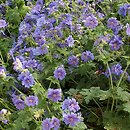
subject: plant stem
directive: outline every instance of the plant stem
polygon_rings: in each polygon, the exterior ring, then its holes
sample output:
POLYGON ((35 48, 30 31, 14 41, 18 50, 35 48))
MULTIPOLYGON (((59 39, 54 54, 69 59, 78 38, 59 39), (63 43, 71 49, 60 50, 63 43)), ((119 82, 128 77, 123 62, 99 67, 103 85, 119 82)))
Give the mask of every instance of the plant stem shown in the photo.
POLYGON ((81 104, 80 105, 88 110, 94 115, 98 118, 99 118, 92 110, 81 104))
POLYGON ((75 80, 71 78, 72 81, 77 85, 78 84, 75 80))
POLYGON ((20 93, 20 94, 25 95, 24 93, 23 93, 14 86, 13 87, 14 89, 20 93))
POLYGON ((4 65, 4 60, 1 52, 0 50, 0 54, 2 65, 4 65))
POLYGON ((121 76, 119 81, 117 85, 117 89, 119 87, 123 78, 124 74, 125 74, 127 69, 128 69, 129 65, 128 63, 124 71, 121 76))
MULTIPOLYGON (((128 63, 124 71, 121 76, 119 81, 117 85, 117 89, 119 87, 124 76, 124 73, 125 75, 127 68, 128 70, 129 65, 128 63)), ((118 103, 118 98, 116 101, 116 107, 118 103)))
POLYGON ((51 115, 52 117, 53 115, 51 111, 48 106, 47 104, 47 108, 49 112, 51 115))
POLYGON ((112 76, 108 62, 105 64, 107 64, 108 72, 109 70, 110 80, 111 88, 113 89, 114 88, 113 83, 112 76))
MULTIPOLYGON (((112 78, 112 76, 108 62, 107 63, 107 67, 109 72, 110 78, 110 82, 112 90, 114 89, 112 78)), ((111 111, 113 111, 115 100, 113 95, 112 94, 113 101, 112 102, 111 111)))
POLYGON ((1 130, 4 130, 4 128, 0 125, 1 130))
POLYGON ((106 110, 110 109, 109 108, 109 101, 110 99, 108 97, 107 106, 106 110))
POLYGON ((52 83, 53 82, 50 82, 49 87, 50 88, 52 83))
POLYGON ((103 113, 102 109, 97 101, 93 98, 94 102, 96 103, 100 110, 102 114, 103 114, 103 113))
POLYGON ((115 101, 115 99, 113 98, 111 109, 112 112, 114 107, 115 101))
POLYGON ((10 111, 13 112, 14 110, 8 107, 8 105, 3 103, 4 100, 1 100, 0 102, 2 103, 0 104, 4 104, 2 105, 10 111))

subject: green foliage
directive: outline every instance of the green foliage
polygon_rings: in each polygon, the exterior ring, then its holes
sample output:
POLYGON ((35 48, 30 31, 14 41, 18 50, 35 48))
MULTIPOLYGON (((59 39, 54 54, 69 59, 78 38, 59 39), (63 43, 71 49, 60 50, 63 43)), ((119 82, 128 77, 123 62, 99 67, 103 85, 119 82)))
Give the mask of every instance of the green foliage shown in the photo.
POLYGON ((91 100, 95 98, 99 98, 101 100, 105 100, 111 97, 112 96, 109 90, 108 91, 104 91, 102 90, 98 87, 92 87, 89 89, 82 89, 82 91, 80 92, 84 97, 86 103, 88 104, 91 100))
POLYGON ((124 102, 129 102, 130 100, 130 93, 129 93, 120 87, 118 88, 117 89, 117 99, 118 99, 124 102))
POLYGON ((105 129, 110 130, 116 129, 117 130, 129 130, 130 128, 130 126, 128 122, 129 122, 130 118, 127 114, 123 113, 117 113, 119 114, 108 111, 106 111, 104 114, 103 118, 103 122, 105 127, 105 129))
POLYGON ((69 127, 72 128, 74 130, 80 130, 78 129, 83 130, 89 130, 91 129, 87 129, 86 125, 82 122, 81 123, 77 123, 77 125, 73 127, 69 127))
MULTIPOLYGON (((1 129, 14 130, 42 130, 42 121, 47 118, 57 117, 60 121, 61 125, 61 130, 90 130, 91 128, 95 130, 101 130, 105 129, 110 130, 130 130, 129 120, 130 122, 130 85, 129 81, 130 69, 130 49, 129 45, 130 38, 126 33, 127 23, 129 23, 130 15, 127 11, 126 17, 119 15, 118 10, 122 4, 123 5, 130 2, 127 0, 105 0, 101 2, 94 0, 88 0, 89 3, 84 5, 73 0, 62 0, 65 2, 64 6, 61 0, 60 7, 52 7, 56 3, 51 3, 51 9, 47 6, 53 0, 45 0, 45 4, 41 9, 39 13, 30 14, 31 18, 35 19, 33 22, 32 19, 28 22, 24 21, 26 27, 26 24, 30 24, 32 28, 29 32, 25 29, 21 35, 18 29, 20 24, 36 2, 36 0, 32 0, 32 2, 27 2, 27 0, 12 0, 11 5, 5 5, 6 0, 1 0, 0 3, 4 8, 4 12, 0 14, 1 19, 5 19, 8 25, 7 27, 0 29, 0 65, 5 67, 7 70, 2 78, 2 72, 0 72, 0 110, 4 108, 7 109, 9 114, 0 113, 1 129), (62 110, 62 103, 68 96, 75 98, 81 108, 76 114, 80 112, 84 119, 73 127, 66 125, 63 120, 63 113, 69 113, 69 110, 66 111, 62 110), (118 33, 124 43, 118 50, 112 50, 110 46, 110 38, 112 41, 113 35, 118 35, 114 31, 107 26, 107 20, 112 17, 115 17, 123 27, 118 33), (62 88, 62 100, 55 102, 48 98, 48 88, 62 88), (18 76, 27 69, 34 78, 34 85, 27 88, 22 81, 26 76, 19 80, 18 76), (98 26, 92 29, 91 29, 85 25, 84 21, 88 16, 88 14, 93 15, 98 19, 98 26), (61 80, 57 80, 54 76, 54 70, 63 65, 66 72, 65 79, 61 80), (11 99, 13 94, 20 95, 16 98, 23 100, 25 104, 25 108, 22 110, 16 110, 16 104, 11 99), (38 97, 38 105, 29 107, 24 99, 30 95, 34 95, 38 97), (10 55, 9 50, 14 42, 16 45, 19 33, 22 38, 23 42, 20 47, 13 48, 14 56, 12 60, 10 55), (42 39, 46 41, 43 46, 47 47, 49 53, 45 54, 34 54, 36 48, 41 46, 42 39), (14 63, 12 64, 17 56, 21 56, 25 58, 19 60, 24 67, 20 71, 14 70, 14 63), (91 51, 94 55, 94 60, 89 60, 89 55, 87 57, 89 61, 84 62, 81 57, 86 50, 91 51), (38 64, 43 64, 43 70, 41 70, 37 67, 26 66, 26 65, 30 59, 35 59, 38 64), (75 67, 69 64, 68 57, 73 55, 78 58, 78 63, 75 67), (66 45, 67 41, 66 39, 70 34, 74 40, 74 46, 70 47, 66 45), (45 20, 40 22, 44 22, 48 25, 39 26, 37 20, 45 15, 45 20), (121 68, 111 68, 114 64, 119 64, 123 67, 121 69, 122 71, 120 75, 118 72, 121 68), (103 13, 104 17, 100 18, 97 13, 103 13), (59 47, 58 43, 61 43, 64 47, 59 47), (38 35, 38 40, 37 41, 34 35, 38 35), (105 37, 108 33, 108 39, 105 37), (96 41, 98 45, 94 45, 96 41), (7 119, 7 123, 3 122, 7 119), (47 7, 44 11, 43 9, 47 7), (52 23, 52 28, 50 27, 52 23), (33 51, 29 49, 34 49, 33 51), (36 14, 37 19, 35 17, 36 14), (62 34, 55 34, 60 33, 62 34)), ((116 42, 113 45, 115 49, 118 46, 116 42)), ((74 104, 68 107, 73 107, 76 105, 74 104)), ((92 20, 89 24, 93 24, 92 20)), ((63 76, 59 72, 58 75, 63 76)), ((74 60, 72 64, 76 62, 74 60)), ((55 96, 55 94, 51 96, 55 96)))
POLYGON ((17 117, 15 121, 14 119, 14 123, 13 121, 11 125, 13 126, 11 128, 7 128, 7 130, 21 130, 22 128, 25 129, 29 129, 29 122, 32 121, 32 115, 31 111, 30 111, 26 109, 26 111, 20 111, 17 113, 17 117))

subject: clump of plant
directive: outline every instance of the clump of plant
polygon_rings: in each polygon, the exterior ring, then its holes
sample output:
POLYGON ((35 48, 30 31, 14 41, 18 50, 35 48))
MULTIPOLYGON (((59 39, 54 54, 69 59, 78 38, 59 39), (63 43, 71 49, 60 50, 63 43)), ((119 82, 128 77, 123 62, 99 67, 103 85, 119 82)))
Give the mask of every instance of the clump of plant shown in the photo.
POLYGON ((120 2, 114 1, 109 1, 102 0, 85 2, 84 0, 69 1, 67 0, 64 1, 60 0, 49 2, 38 0, 29 13, 27 13, 24 19, 20 24, 18 38, 9 53, 12 58, 13 62, 8 74, 4 67, 1 66, 1 79, 2 87, 1 91, 3 95, 2 102, 4 107, 12 113, 2 119, 3 124, 2 127, 8 129, 18 129, 16 130, 27 129, 48 130, 52 129, 56 130, 61 129, 73 129, 77 130, 94 129, 108 129, 112 130, 117 129, 122 129, 126 130, 130 128, 129 122, 130 106, 130 101, 129 84, 130 78, 129 74, 130 56, 129 42, 130 38, 130 27, 129 23, 130 13, 130 5, 128 2, 121 0, 120 2), (7 96, 7 100, 4 104, 3 101, 7 96), (7 120, 5 124, 4 123, 7 120))

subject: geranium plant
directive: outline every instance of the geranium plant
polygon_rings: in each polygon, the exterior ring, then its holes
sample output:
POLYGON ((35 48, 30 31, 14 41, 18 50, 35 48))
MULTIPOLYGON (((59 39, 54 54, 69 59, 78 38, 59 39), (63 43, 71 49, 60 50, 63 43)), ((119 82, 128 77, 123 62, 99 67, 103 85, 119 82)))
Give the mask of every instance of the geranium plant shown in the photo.
MULTIPOLYGON (((129 94, 130 76, 129 68, 130 62, 130 51, 129 47, 130 35, 130 25, 129 21, 130 17, 130 3, 125 0, 116 1, 114 0, 87 0, 63 0, 49 1, 37 0, 36 2, 32 1, 27 1, 33 4, 28 8, 31 8, 22 21, 19 26, 18 36, 12 46, 8 54, 10 61, 7 61, 8 65, 6 68, 4 64, 4 59, 1 54, 1 65, 0 69, 1 87, 1 96, 0 100, 2 105, 0 113, 0 119, 2 123, 1 129, 14 130, 27 130, 31 129, 42 130, 61 130, 66 130, 70 129, 75 130, 87 130, 91 129, 96 130, 101 130, 105 129, 110 130, 130 130, 129 120, 130 122, 130 92, 129 94)), ((0 21, 0 27, 2 30, 6 28, 9 19, 0 21)), ((22 0, 15 4, 19 7, 22 0)))

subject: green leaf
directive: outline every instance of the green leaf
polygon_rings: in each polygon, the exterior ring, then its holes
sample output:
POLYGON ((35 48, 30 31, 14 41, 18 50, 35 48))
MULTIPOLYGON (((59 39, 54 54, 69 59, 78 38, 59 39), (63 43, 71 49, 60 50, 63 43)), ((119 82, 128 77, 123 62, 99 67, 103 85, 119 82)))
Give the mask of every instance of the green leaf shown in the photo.
POLYGON ((81 94, 86 97, 84 97, 84 98, 87 105, 90 101, 90 99, 91 101, 93 97, 89 89, 82 89, 84 90, 79 93, 81 94))
POLYGON ((70 90, 64 93, 71 95, 77 94, 78 90, 74 89, 68 89, 70 90))
POLYGON ((18 117, 14 122, 15 126, 14 124, 15 128, 12 130, 22 130, 20 129, 24 128, 28 129, 29 128, 28 121, 29 123, 32 119, 32 113, 28 110, 22 110, 18 112, 18 117))
POLYGON ((28 11, 29 13, 30 8, 27 6, 22 6, 19 11, 20 14, 23 18, 25 16, 28 11))
POLYGON ((45 90, 41 85, 40 83, 37 83, 31 87, 34 92, 35 95, 39 95, 39 94, 43 96, 45 96, 45 90))
POLYGON ((59 84, 59 80, 56 79, 52 76, 49 77, 45 79, 49 80, 54 84, 60 85, 59 84))
POLYGON ((113 129, 120 130, 130 130, 130 122, 129 124, 130 119, 129 115, 128 115, 125 113, 118 113, 107 111, 103 114, 103 120, 104 128, 108 130, 115 130, 113 129))
POLYGON ((129 93, 121 88, 122 87, 118 87, 117 90, 117 98, 122 101, 130 101, 130 93, 129 93))
POLYGON ((123 110, 128 112, 129 114, 130 112, 130 102, 125 103, 123 104, 124 108, 123 110))
POLYGON ((6 15, 6 18, 9 23, 12 23, 18 25, 20 23, 21 19, 18 8, 17 7, 14 9, 8 8, 6 15))
POLYGON ((74 130, 88 130, 86 125, 82 122, 78 123, 77 122, 76 126, 72 127, 69 128, 72 128, 74 130))
POLYGON ((93 87, 89 89, 81 89, 83 90, 79 93, 83 95, 86 102, 88 104, 90 101, 91 100, 94 98, 99 98, 100 100, 104 100, 109 98, 110 96, 111 98, 111 93, 108 91, 104 91, 102 90, 98 87, 93 87))

